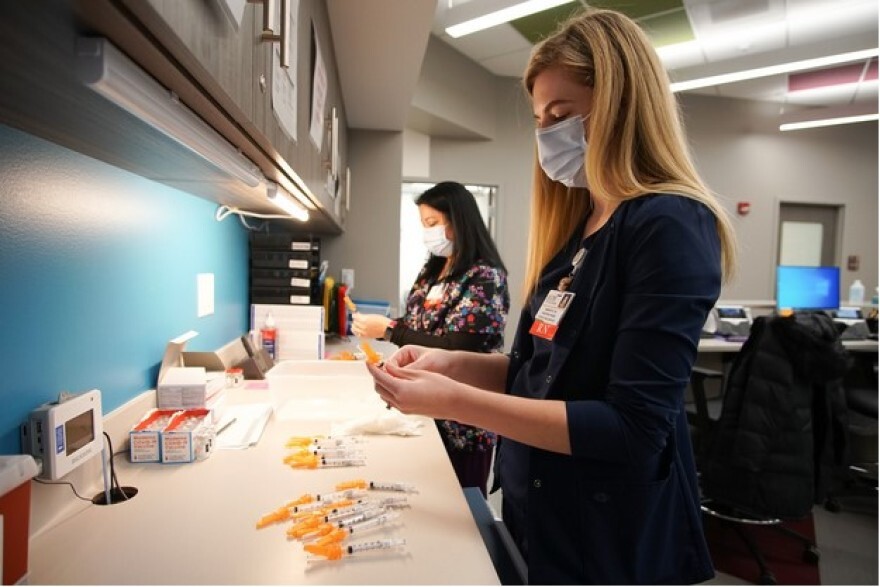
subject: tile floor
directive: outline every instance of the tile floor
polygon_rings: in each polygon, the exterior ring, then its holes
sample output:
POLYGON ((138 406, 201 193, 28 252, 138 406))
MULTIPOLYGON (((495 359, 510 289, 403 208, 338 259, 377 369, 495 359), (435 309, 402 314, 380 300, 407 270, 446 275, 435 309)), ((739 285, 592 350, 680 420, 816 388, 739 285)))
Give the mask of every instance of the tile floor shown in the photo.
MULTIPOLYGON (((878 585, 878 523, 876 495, 873 503, 851 503, 849 507, 840 512, 834 513, 829 512, 820 505, 814 506, 814 520, 820 556, 820 576, 823 585, 878 585)), ((705 583, 717 585, 743 585, 751 583, 738 577, 718 572, 715 578, 705 583)), ((501 491, 489 496, 489 504, 496 516, 500 518, 501 506, 501 491)))

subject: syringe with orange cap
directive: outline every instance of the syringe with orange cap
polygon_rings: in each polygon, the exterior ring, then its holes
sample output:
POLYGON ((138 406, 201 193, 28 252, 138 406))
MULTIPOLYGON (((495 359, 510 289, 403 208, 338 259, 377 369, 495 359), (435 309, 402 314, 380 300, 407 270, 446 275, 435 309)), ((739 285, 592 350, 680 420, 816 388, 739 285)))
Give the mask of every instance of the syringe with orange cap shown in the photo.
POLYGON ((312 562, 332 560, 338 560, 371 552, 384 551, 389 553, 394 552, 401 552, 406 543, 405 539, 397 538, 391 538, 344 545, 337 543, 332 543, 324 545, 308 544, 304 545, 304 549, 314 556, 307 557, 308 562, 312 562))
POLYGON ((259 529, 266 527, 274 523, 284 521, 289 519, 293 516, 297 509, 315 501, 315 497, 310 494, 303 494, 302 496, 288 502, 283 506, 261 517, 256 524, 256 528, 259 529))
POLYGON ((265 515, 258 520, 256 524, 256 529, 262 529, 272 524, 290 519, 291 515, 291 509, 286 507, 281 507, 268 514, 265 515))
POLYGON ((354 489, 359 489, 381 491, 393 491, 409 493, 416 493, 415 487, 411 484, 396 482, 389 482, 367 481, 363 479, 356 479, 339 483, 335 486, 337 490, 354 489))
POLYGON ((360 534, 378 528, 384 527, 397 518, 399 514, 393 512, 389 512, 380 516, 346 527, 338 527, 332 524, 327 524, 333 529, 327 530, 323 528, 328 525, 320 526, 320 533, 314 533, 318 538, 311 543, 317 545, 324 545, 336 542, 341 542, 352 535, 360 534))
POLYGON ((365 459, 361 458, 344 458, 324 457, 317 455, 293 455, 289 460, 285 459, 286 463, 295 468, 306 468, 310 469, 334 467, 342 467, 365 466, 365 459))
POLYGON ((343 446, 351 444, 358 444, 364 441, 360 436, 325 436, 317 435, 315 436, 293 436, 287 439, 285 446, 288 448, 316 446, 320 447, 343 446))

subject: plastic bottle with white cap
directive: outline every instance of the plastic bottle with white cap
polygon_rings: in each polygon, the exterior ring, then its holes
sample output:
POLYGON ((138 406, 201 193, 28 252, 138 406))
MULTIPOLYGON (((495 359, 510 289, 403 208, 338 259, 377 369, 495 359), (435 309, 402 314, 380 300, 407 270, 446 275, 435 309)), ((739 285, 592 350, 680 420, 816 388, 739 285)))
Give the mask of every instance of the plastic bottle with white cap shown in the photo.
POLYGON ((849 289, 849 303, 852 305, 860 305, 864 303, 865 287, 859 279, 855 279, 849 289))
POLYGON ((271 312, 269 312, 266 317, 263 326, 260 330, 261 345, 273 360, 276 360, 277 342, 277 331, 274 318, 271 312))

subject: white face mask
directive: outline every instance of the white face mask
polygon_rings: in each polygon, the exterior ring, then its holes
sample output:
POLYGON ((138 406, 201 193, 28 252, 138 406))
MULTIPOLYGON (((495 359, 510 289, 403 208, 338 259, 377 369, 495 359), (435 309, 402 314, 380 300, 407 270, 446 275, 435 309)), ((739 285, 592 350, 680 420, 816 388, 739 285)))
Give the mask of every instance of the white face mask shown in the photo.
POLYGON ((584 166, 587 146, 583 126, 585 118, 581 116, 574 116, 565 120, 546 128, 536 130, 536 135, 539 159, 542 168, 549 178, 570 187, 588 188, 584 166))
POLYGON ((446 226, 438 224, 434 226, 425 228, 423 232, 423 240, 426 247, 431 254, 443 257, 449 257, 453 251, 453 242, 446 237, 446 226))

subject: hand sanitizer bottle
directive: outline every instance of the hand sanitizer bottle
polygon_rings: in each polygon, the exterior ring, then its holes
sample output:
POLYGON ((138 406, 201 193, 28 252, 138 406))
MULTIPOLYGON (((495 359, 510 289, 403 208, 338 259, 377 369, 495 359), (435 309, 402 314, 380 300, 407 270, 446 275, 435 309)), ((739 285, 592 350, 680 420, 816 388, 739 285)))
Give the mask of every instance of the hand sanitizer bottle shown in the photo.
POLYGON ((852 305, 860 305, 864 303, 865 288, 861 281, 857 278, 851 285, 849 289, 849 303, 852 305))

